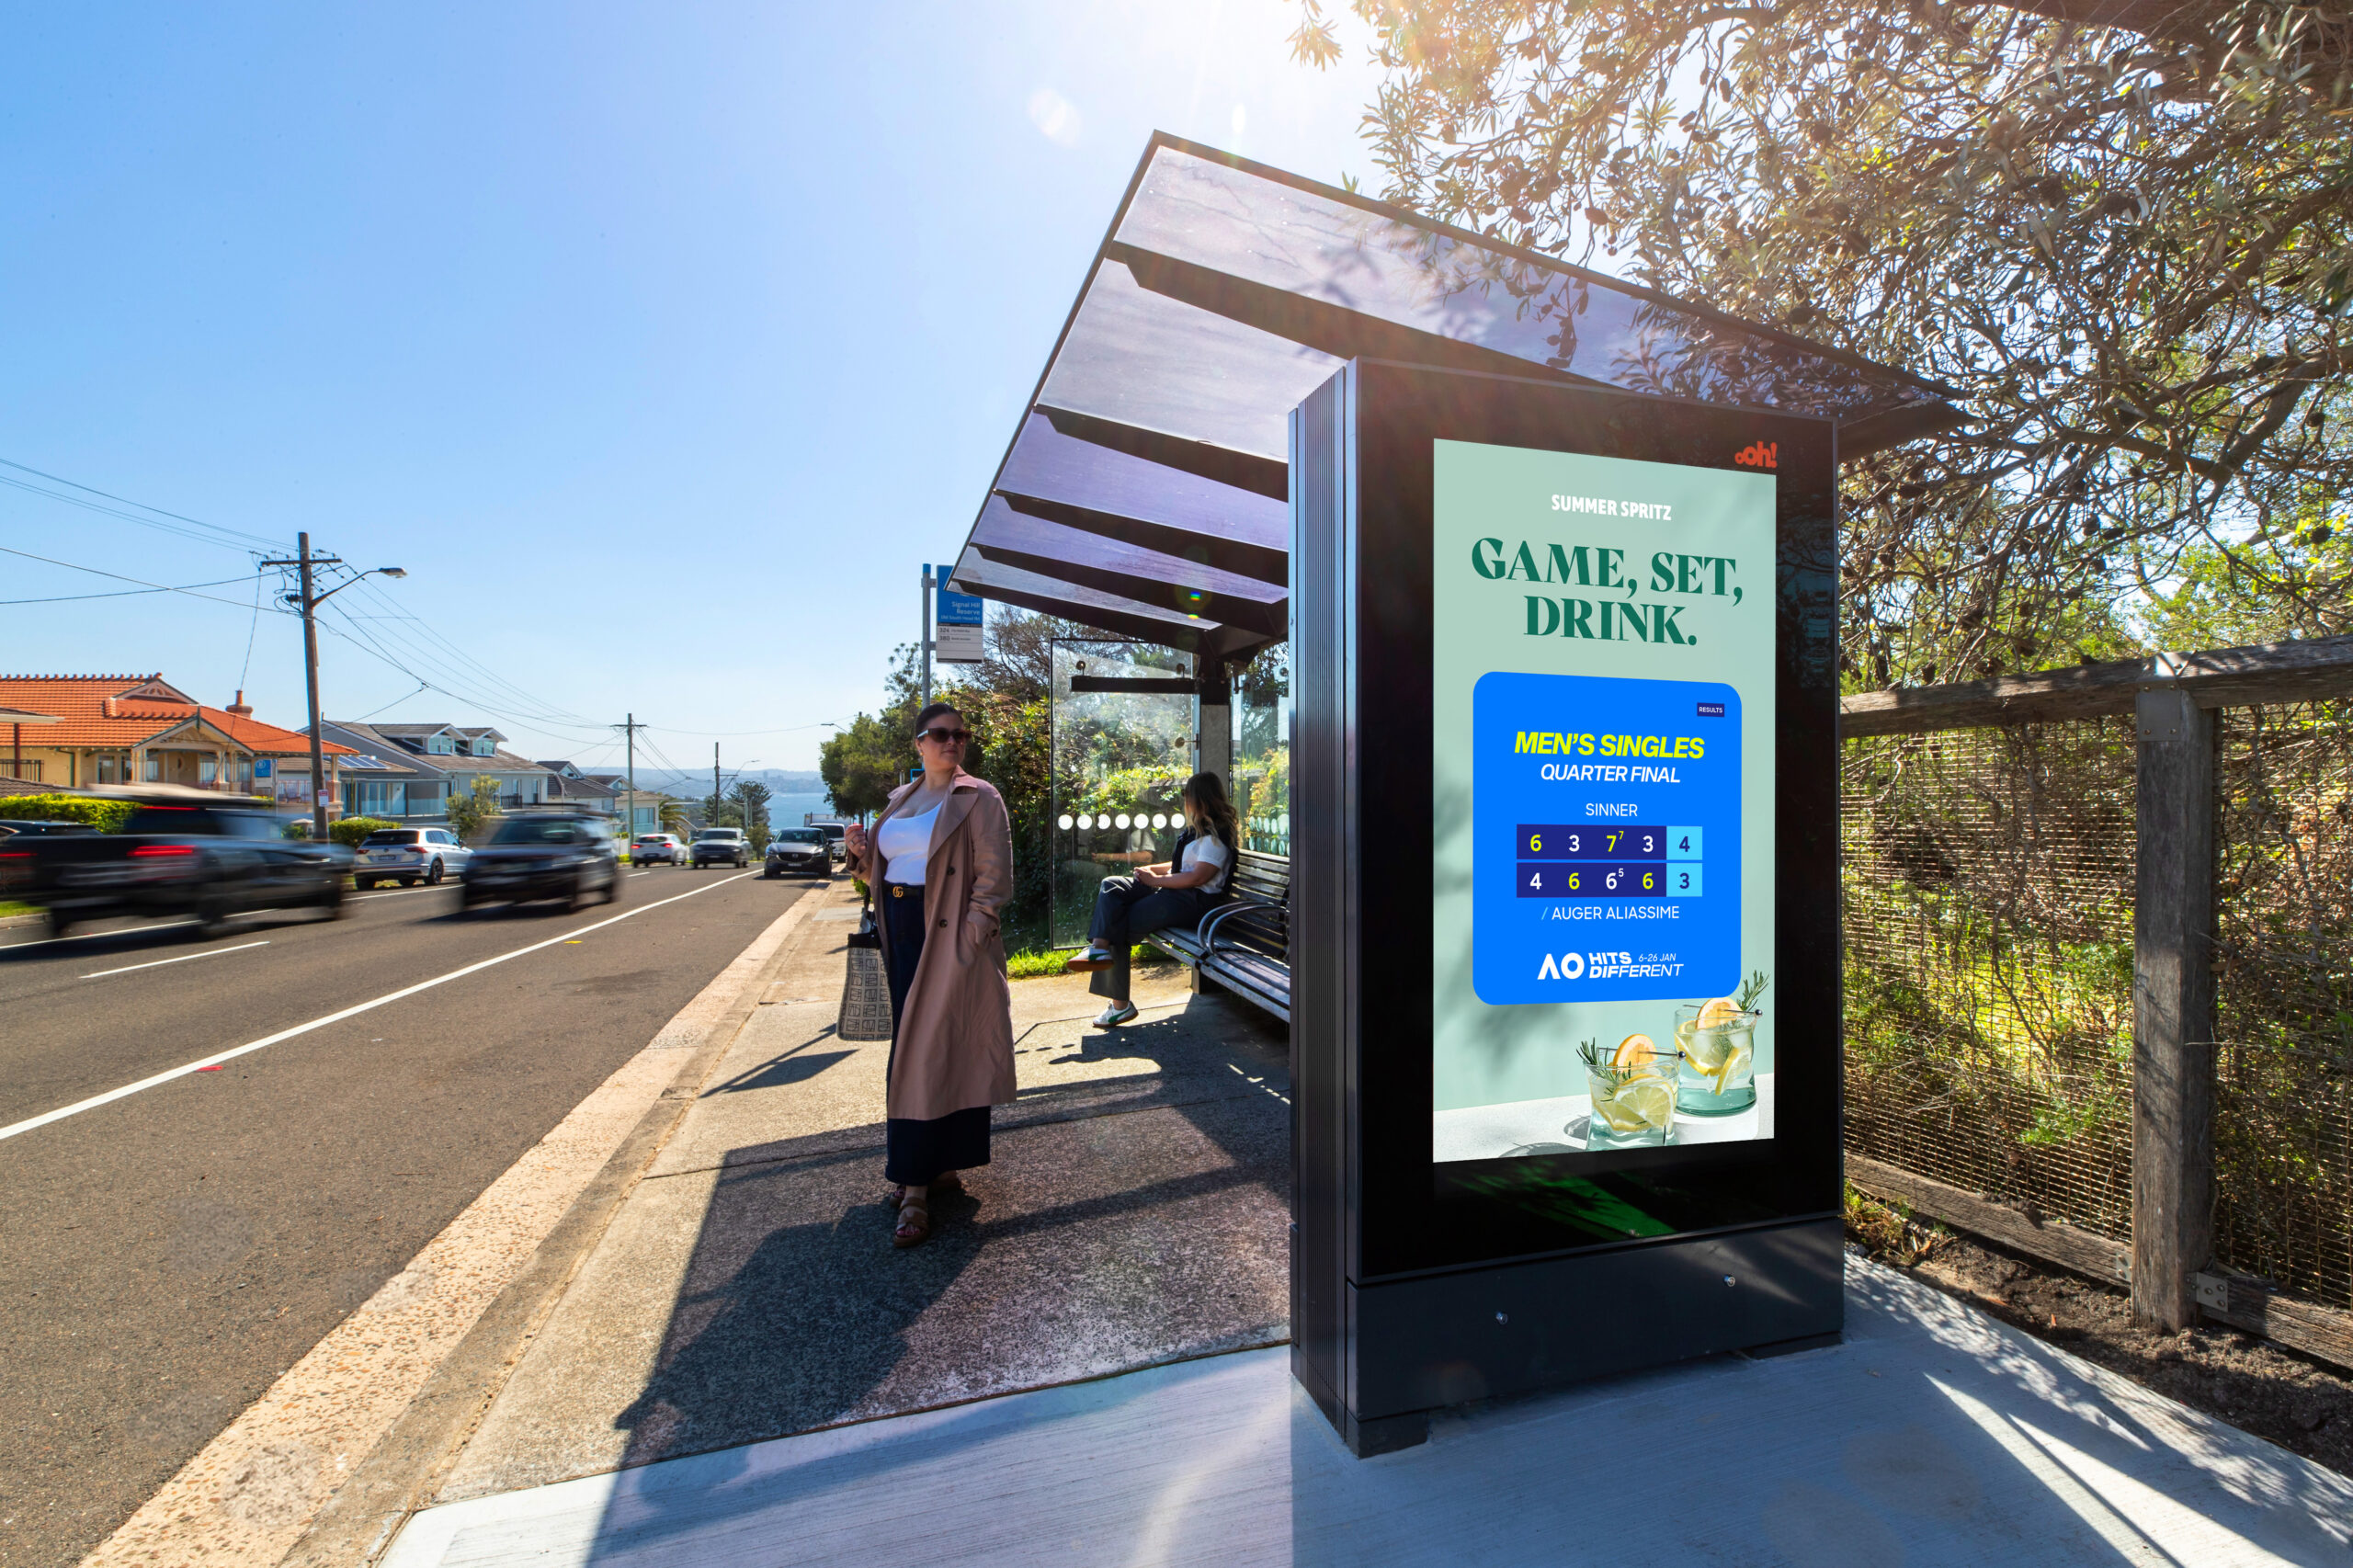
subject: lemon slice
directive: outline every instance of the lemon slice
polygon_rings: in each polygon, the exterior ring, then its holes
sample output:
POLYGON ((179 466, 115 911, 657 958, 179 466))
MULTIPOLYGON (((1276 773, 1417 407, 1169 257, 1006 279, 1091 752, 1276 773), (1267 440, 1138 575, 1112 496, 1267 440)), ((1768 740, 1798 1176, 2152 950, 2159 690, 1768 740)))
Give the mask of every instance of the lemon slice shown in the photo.
POLYGON ((1631 1095, 1623 1091, 1620 1096, 1600 1097, 1594 1100, 1593 1110, 1614 1131, 1621 1133, 1634 1132, 1649 1125, 1631 1102, 1631 1095))
POLYGON ((1656 1056, 1656 1047, 1649 1036, 1638 1032, 1627 1036, 1620 1043, 1611 1058, 1611 1067, 1621 1070, 1647 1065, 1656 1056))
POLYGON ((1708 1002, 1700 1012, 1697 1020, 1698 1027, 1703 1028, 1716 1028, 1733 1021, 1739 1017, 1739 1009, 1730 1001, 1721 998, 1708 1002))
POLYGON ((1617 1105, 1631 1114, 1633 1119, 1630 1124, 1622 1125, 1613 1119, 1611 1125, 1621 1131, 1631 1131, 1635 1128, 1665 1129, 1671 1121, 1675 1100, 1674 1094, 1667 1085, 1658 1080, 1645 1080, 1631 1085, 1617 1096, 1617 1105))
POLYGON ((1745 1044, 1735 1045, 1714 1073, 1715 1094, 1722 1095, 1727 1092, 1730 1083, 1752 1061, 1752 1049, 1745 1044))
POLYGON ((1686 1055, 1696 1072, 1711 1075, 1729 1056, 1733 1046, 1730 1037, 1723 1029, 1695 1029, 1682 1040, 1686 1055))

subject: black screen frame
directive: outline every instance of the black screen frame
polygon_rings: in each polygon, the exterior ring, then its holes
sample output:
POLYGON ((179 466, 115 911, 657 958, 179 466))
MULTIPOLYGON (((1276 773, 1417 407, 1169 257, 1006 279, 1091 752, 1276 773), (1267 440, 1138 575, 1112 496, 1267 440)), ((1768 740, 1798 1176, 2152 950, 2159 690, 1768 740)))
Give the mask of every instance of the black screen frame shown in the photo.
POLYGON ((1358 1009, 1354 1279, 1358 1284, 1819 1218, 1838 1212, 1842 1161, 1838 853, 1836 429, 1833 421, 1507 377, 1364 360, 1354 361, 1353 589, 1357 822, 1383 824, 1381 858, 1362 863, 1356 931, 1358 974, 1381 977, 1381 995, 1358 1009), (1432 1159, 1432 573, 1433 442, 1442 439, 1722 469, 1757 441, 1776 449, 1778 783, 1776 805, 1776 1131, 1771 1141, 1438 1164, 1432 1159))

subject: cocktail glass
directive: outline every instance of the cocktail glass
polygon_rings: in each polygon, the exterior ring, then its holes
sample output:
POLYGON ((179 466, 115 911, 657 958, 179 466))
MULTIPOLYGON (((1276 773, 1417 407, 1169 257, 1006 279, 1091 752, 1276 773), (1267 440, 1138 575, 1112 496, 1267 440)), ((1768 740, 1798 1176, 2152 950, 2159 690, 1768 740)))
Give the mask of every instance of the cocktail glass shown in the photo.
POLYGON ((1676 1009, 1675 1038, 1679 1056, 1677 1109, 1690 1116, 1721 1116, 1745 1111, 1756 1103, 1753 1038, 1762 1012, 1736 1010, 1727 1002, 1685 1004, 1676 1009))
POLYGON ((1663 1146, 1668 1138, 1677 1100, 1676 1057, 1670 1052, 1661 1052, 1627 1067, 1588 1066, 1586 1082, 1591 1106, 1586 1142, 1587 1151, 1663 1146))

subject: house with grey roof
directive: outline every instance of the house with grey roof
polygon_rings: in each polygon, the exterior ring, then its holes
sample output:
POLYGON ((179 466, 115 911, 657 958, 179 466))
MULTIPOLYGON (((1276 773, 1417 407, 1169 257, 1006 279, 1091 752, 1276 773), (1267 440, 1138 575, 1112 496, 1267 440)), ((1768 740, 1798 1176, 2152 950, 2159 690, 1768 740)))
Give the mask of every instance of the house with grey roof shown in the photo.
POLYGON ((502 749, 504 735, 492 727, 426 723, 373 723, 357 721, 327 721, 321 725, 322 737, 353 747, 378 767, 345 769, 347 811, 407 824, 446 820, 449 796, 470 794, 477 778, 494 778, 502 810, 558 800, 555 777, 542 765, 502 749))

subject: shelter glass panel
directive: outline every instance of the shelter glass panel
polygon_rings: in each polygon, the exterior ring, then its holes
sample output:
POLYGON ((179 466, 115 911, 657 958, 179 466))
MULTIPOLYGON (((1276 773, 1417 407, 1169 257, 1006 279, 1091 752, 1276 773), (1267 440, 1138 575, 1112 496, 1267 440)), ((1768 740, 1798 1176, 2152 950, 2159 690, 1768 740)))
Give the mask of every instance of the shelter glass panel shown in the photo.
POLYGON ((1230 792, 1242 824, 1245 849, 1289 856, 1291 699, 1289 645, 1280 643, 1261 653, 1234 680, 1231 712, 1233 728, 1230 792))
POLYGON ((1157 645, 1114 640, 1057 640, 1052 644, 1051 762, 1053 869, 1050 941, 1058 948, 1083 944, 1101 879, 1168 858, 1182 824, 1180 795, 1193 767, 1194 697, 1184 691, 1074 691, 1074 677, 1175 680, 1195 676, 1192 655, 1157 645))

